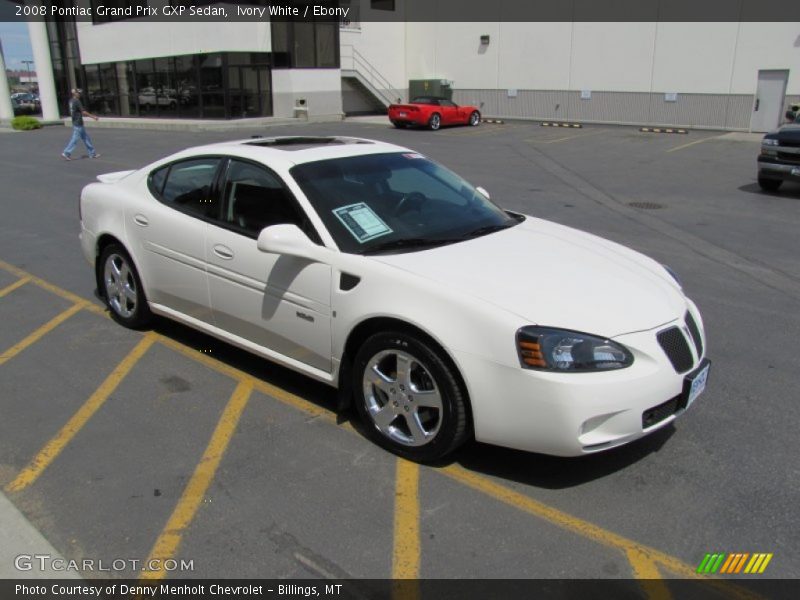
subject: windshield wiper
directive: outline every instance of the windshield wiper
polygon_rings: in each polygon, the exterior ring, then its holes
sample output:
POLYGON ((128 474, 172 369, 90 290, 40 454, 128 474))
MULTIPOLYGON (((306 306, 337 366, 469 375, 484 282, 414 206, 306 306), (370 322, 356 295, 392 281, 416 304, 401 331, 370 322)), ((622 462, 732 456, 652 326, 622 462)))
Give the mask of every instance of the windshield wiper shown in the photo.
POLYGON ((517 224, 515 223, 510 224, 506 223, 504 224, 496 224, 480 227, 467 233, 466 233, 459 237, 460 240, 464 240, 482 236, 512 227, 517 224))
POLYGON ((389 241, 370 247, 363 252, 364 255, 374 254, 397 249, 405 249, 431 247, 453 243, 462 240, 459 238, 403 238, 395 240, 389 241))

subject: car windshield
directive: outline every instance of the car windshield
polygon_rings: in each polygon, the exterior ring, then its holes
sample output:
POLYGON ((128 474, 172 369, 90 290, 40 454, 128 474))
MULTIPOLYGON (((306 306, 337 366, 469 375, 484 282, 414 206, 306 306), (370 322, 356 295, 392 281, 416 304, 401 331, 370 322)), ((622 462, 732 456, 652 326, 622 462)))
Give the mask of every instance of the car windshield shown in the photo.
POLYGON ((347 253, 366 254, 415 251, 466 240, 516 225, 520 219, 510 216, 456 174, 416 153, 400 152, 333 159, 302 164, 294 167, 290 171, 333 237, 340 250, 347 253))

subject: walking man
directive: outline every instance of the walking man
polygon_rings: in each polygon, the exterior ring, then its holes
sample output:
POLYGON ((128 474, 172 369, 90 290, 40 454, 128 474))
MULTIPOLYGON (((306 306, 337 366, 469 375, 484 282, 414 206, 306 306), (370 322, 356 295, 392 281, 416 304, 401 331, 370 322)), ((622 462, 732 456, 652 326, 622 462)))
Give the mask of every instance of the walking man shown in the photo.
POLYGON ((92 118, 96 121, 100 118, 85 110, 80 100, 82 91, 79 89, 71 89, 72 97, 69 102, 69 110, 71 117, 73 128, 72 135, 68 144, 62 153, 62 157, 67 160, 71 160, 71 155, 79 140, 82 140, 88 150, 90 158, 97 158, 100 156, 96 151, 88 134, 85 128, 83 118, 85 116, 92 118))

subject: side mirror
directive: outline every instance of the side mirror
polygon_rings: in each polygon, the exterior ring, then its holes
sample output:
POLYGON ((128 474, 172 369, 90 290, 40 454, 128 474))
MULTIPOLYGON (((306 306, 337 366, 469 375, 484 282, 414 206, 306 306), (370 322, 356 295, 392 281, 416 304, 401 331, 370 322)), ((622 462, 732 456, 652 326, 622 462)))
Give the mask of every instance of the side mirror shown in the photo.
POLYGON ((490 200, 490 195, 487 190, 480 186, 477 186, 475 189, 488 200, 489 198, 490 200))
POLYGON ((293 224, 280 224, 267 227, 261 231, 257 239, 257 247, 261 252, 294 256, 320 262, 329 250, 312 242, 300 228, 293 224))

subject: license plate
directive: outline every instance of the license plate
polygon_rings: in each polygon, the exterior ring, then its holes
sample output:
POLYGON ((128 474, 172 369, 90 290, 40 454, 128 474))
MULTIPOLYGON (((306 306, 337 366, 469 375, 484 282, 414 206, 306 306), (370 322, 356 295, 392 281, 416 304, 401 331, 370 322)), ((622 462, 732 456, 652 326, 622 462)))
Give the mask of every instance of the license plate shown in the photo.
POLYGON ((710 369, 710 362, 698 372, 691 377, 686 379, 690 382, 686 402, 686 408, 688 408, 693 402, 705 389, 710 369))
POLYGON ((399 116, 402 117, 406 117, 407 115, 407 113, 405 112, 399 112, 399 116))

